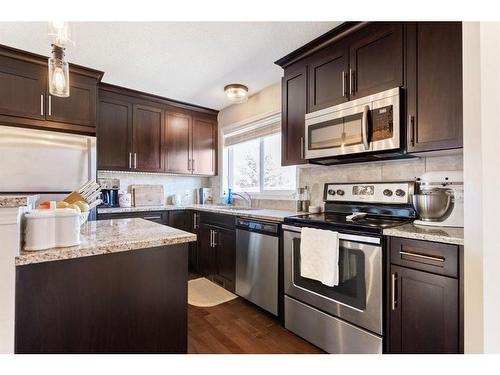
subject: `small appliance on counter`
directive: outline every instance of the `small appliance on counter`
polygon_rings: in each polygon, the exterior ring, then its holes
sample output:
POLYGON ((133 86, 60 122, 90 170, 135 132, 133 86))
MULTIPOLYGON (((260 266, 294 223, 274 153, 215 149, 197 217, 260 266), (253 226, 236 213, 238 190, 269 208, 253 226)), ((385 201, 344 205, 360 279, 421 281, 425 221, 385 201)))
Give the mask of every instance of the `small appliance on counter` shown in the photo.
POLYGON ((199 188, 198 191, 198 203, 201 204, 212 204, 213 202, 213 193, 212 188, 199 188))
POLYGON ((413 205, 419 217, 419 220, 414 220, 414 224, 418 225, 452 227, 464 227, 464 199, 463 172, 459 171, 444 171, 442 172, 427 172, 417 179, 415 194, 413 196, 413 205))
POLYGON ((119 201, 120 179, 99 179, 99 183, 101 186, 102 198, 103 202, 99 207, 119 207, 119 201))

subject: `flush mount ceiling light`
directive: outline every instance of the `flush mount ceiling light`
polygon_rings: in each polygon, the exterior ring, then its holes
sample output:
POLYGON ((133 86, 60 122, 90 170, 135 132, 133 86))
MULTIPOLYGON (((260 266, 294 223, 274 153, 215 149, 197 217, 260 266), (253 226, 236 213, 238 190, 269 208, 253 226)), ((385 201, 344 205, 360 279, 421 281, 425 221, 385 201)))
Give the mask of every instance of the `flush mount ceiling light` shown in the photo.
POLYGON ((48 77, 49 91, 50 95, 61 97, 69 97, 70 93, 69 70, 68 62, 64 61, 65 51, 65 47, 69 44, 74 44, 70 37, 70 29, 68 23, 59 21, 49 22, 49 30, 48 35, 51 42, 52 50, 52 55, 48 60, 48 77))
POLYGON ((229 84, 224 87, 224 90, 227 97, 231 102, 236 103, 242 103, 246 101, 248 97, 248 87, 244 85, 240 84, 229 84))

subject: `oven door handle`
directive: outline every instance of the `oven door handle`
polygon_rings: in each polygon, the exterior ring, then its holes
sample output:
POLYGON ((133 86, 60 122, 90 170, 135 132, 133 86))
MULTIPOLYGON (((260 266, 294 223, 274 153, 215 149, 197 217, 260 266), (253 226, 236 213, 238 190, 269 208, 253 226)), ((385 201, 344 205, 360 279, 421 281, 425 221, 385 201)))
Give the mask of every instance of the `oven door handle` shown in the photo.
POLYGON ((369 150, 370 147, 368 137, 368 114, 371 108, 367 105, 365 105, 363 109, 362 118, 362 139, 365 150, 369 150))
MULTIPOLYGON (((380 239, 381 238, 356 235, 353 234, 339 233, 339 240, 358 242, 362 242, 367 243, 379 245, 382 243, 380 239)), ((284 231, 288 231, 297 233, 301 234, 301 227, 292 226, 288 225, 282 225, 282 230, 284 231)))

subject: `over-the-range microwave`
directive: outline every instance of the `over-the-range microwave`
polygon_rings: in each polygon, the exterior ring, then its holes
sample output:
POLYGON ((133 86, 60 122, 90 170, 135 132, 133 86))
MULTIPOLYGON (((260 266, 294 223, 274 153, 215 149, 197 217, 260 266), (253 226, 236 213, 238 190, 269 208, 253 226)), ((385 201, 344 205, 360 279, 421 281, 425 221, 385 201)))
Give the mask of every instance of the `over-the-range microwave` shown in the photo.
POLYGON ((401 95, 399 87, 327 108, 310 113, 305 115, 305 158, 314 163, 323 164, 334 164, 351 160, 379 160, 383 158, 404 156, 404 149, 401 138, 402 134, 400 112, 401 95))

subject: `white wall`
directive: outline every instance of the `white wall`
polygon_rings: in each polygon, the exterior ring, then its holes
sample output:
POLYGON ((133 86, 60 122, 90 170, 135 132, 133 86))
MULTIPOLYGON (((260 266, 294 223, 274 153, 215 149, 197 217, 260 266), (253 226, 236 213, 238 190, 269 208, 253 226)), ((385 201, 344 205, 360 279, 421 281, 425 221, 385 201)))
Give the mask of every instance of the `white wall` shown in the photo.
POLYGON ((484 276, 483 280, 484 318, 484 353, 500 353, 500 243, 498 235, 500 230, 500 223, 498 217, 500 210, 500 151, 499 147, 500 137, 500 122, 498 114, 500 102, 500 22, 481 22, 480 27, 481 71, 481 132, 482 154, 482 183, 483 209, 482 213, 483 221, 482 233, 483 237, 483 264, 484 276))
POLYGON ((465 185, 465 347, 466 353, 500 353, 500 243, 497 238, 500 228, 498 217, 500 210, 500 200, 498 196, 500 189, 500 151, 498 146, 500 137, 500 123, 498 116, 500 77, 500 23, 464 23, 463 31, 464 93, 464 163, 465 185))

